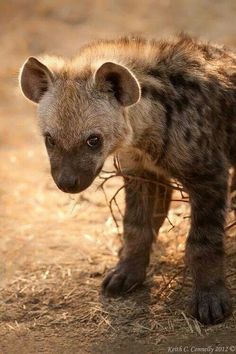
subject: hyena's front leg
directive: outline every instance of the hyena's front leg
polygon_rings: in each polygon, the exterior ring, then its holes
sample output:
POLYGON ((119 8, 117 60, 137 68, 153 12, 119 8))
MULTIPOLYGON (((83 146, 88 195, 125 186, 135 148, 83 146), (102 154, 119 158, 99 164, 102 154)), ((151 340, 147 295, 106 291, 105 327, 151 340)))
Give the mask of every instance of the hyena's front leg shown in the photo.
POLYGON ((156 191, 155 205, 153 209, 153 216, 152 221, 153 229, 156 235, 158 234, 159 230, 167 217, 170 206, 173 189, 167 186, 170 185, 170 180, 167 178, 163 176, 159 176, 158 179, 158 187, 156 191))
POLYGON ((225 284, 224 273, 224 227, 227 197, 227 177, 225 172, 225 176, 214 175, 205 177, 206 179, 204 183, 204 177, 197 177, 195 183, 188 186, 191 203, 191 227, 186 247, 186 258, 193 277, 193 296, 190 310, 194 317, 206 324, 214 324, 220 322, 231 313, 231 302, 229 293, 225 284))
POLYGON ((232 210, 234 211, 235 217, 236 215, 236 167, 233 168, 232 179, 230 189, 230 199, 231 205, 230 205, 232 210))
MULTIPOLYGON (((149 183, 133 179, 127 184, 125 189, 126 197, 126 207, 124 219, 124 245, 120 253, 120 259, 115 269, 108 274, 103 283, 103 288, 106 295, 116 295, 122 293, 128 292, 144 282, 146 274, 146 269, 149 263, 150 252, 152 243, 154 236, 158 231, 164 221, 167 214, 170 202, 171 191, 154 183, 149 183)), ((138 176, 147 179, 155 180, 156 176, 145 172, 138 176)), ((156 181, 165 182, 164 177, 156 181)))

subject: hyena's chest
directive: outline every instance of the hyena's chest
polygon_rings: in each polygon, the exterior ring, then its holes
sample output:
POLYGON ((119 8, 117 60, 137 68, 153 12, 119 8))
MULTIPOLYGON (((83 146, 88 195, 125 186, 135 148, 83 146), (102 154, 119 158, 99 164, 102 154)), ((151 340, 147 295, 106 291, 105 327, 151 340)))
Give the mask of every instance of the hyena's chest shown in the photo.
POLYGON ((148 153, 142 151, 142 150, 135 148, 127 148, 129 149, 120 150, 116 155, 117 158, 119 162, 119 165, 123 174, 140 174, 140 172, 145 170, 145 171, 149 172, 154 175, 167 175, 168 173, 166 169, 160 165, 156 163, 156 160, 151 157, 148 153))

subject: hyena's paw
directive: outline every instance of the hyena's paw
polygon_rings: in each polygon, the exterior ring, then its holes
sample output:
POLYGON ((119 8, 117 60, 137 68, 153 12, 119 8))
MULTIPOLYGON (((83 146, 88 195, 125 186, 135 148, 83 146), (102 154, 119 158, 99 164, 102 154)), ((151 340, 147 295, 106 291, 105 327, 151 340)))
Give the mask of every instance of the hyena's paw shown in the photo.
POLYGON ((232 313, 232 304, 229 292, 225 285, 221 283, 221 285, 214 286, 209 289, 205 290, 197 290, 194 292, 190 310, 191 314, 204 324, 208 325, 211 324, 216 324, 221 322, 232 313))
POLYGON ((116 296, 130 292, 134 289, 142 284, 145 279, 146 275, 146 267, 139 265, 133 263, 128 260, 125 260, 118 263, 116 267, 108 273, 103 282, 102 287, 104 295, 109 296, 116 296))

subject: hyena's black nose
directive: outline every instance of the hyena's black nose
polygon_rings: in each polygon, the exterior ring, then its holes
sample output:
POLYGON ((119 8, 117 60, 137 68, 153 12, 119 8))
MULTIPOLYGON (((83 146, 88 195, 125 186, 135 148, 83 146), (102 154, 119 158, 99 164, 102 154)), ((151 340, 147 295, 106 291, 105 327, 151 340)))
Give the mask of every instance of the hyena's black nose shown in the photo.
POLYGON ((61 174, 58 179, 57 184, 60 189, 65 192, 70 193, 76 193, 78 189, 78 177, 71 175, 69 175, 61 174))

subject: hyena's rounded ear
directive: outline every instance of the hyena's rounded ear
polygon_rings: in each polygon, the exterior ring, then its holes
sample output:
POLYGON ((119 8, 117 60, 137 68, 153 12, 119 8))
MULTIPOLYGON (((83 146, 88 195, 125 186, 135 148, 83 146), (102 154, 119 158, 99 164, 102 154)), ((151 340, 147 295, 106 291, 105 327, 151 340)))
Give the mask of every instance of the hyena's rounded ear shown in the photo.
POLYGON ((51 71, 43 64, 34 57, 30 57, 24 64, 20 72, 19 80, 22 91, 25 96, 30 100, 36 103, 38 103, 42 97, 44 93, 48 90, 49 86, 52 85, 53 79, 53 75, 51 71))
POLYGON ((95 76, 95 81, 100 89, 103 91, 113 91, 114 95, 118 101, 122 106, 129 106, 134 104, 138 102, 140 98, 141 94, 140 86, 138 81, 135 77, 130 70, 123 66, 112 62, 106 62, 96 71, 95 76))

